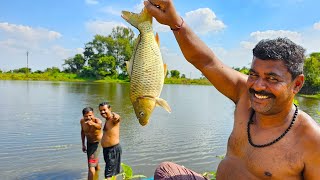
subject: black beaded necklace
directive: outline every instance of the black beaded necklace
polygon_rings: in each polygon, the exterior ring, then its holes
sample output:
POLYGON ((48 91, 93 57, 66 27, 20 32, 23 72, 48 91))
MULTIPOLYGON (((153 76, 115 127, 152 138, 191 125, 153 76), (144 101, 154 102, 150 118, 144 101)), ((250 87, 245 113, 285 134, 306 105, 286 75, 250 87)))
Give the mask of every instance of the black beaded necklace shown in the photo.
POLYGON ((254 144, 252 141, 250 133, 250 124, 253 124, 253 120, 252 118, 254 114, 254 111, 252 114, 248 122, 247 126, 247 130, 248 140, 250 144, 254 147, 261 148, 269 146, 277 142, 285 136, 291 128, 294 123, 298 113, 298 108, 294 103, 294 105, 296 108, 293 118, 288 128, 287 128, 283 134, 282 134, 277 138, 271 142, 265 144, 259 145, 254 144))

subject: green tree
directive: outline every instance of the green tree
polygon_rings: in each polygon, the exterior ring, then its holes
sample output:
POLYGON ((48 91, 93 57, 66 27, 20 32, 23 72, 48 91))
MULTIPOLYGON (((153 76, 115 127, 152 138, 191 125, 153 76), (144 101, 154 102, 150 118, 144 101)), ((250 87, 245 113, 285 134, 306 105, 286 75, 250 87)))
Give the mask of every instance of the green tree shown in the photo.
POLYGON ((177 70, 171 70, 170 72, 170 76, 173 78, 180 78, 180 72, 177 70))
POLYGON ((302 93, 309 94, 314 94, 320 91, 320 53, 318 52, 316 53, 311 53, 310 55, 305 61, 304 67, 305 83, 301 91, 302 93))
POLYGON ((28 73, 31 73, 31 68, 23 67, 24 68, 15 69, 11 72, 16 73, 26 73, 24 74, 28 73))
POLYGON ((50 67, 52 68, 47 68, 43 71, 46 73, 54 74, 59 73, 61 72, 59 68, 57 67, 50 67))
POLYGON ((86 61, 85 60, 82 54, 76 54, 75 56, 71 58, 65 59, 65 64, 64 62, 63 66, 67 66, 64 70, 65 72, 74 73, 79 73, 81 69, 82 69, 85 64, 86 61))
POLYGON ((94 71, 92 67, 88 66, 84 66, 79 75, 81 76, 79 77, 91 78, 95 78, 96 76, 94 71))
POLYGON ((235 68, 235 70, 247 75, 249 74, 249 69, 246 67, 241 67, 243 68, 236 67, 238 68, 233 67, 234 70, 235 68))
POLYGON ((117 27, 113 29, 111 34, 107 36, 98 35, 94 36, 93 40, 85 45, 84 58, 88 61, 88 66, 92 67, 93 74, 98 78, 103 78, 103 76, 113 76, 117 77, 119 73, 126 74, 127 76, 125 62, 129 60, 132 54, 134 41, 134 34, 132 30, 128 28, 121 27, 117 27))
POLYGON ((34 73, 42 74, 43 72, 44 71, 38 70, 37 69, 34 73))

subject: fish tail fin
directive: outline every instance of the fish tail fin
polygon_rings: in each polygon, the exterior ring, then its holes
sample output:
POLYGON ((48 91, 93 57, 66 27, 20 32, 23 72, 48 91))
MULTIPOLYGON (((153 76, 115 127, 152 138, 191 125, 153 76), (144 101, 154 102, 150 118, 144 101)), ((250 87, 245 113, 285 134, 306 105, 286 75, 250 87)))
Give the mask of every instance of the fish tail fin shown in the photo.
POLYGON ((164 109, 170 113, 171 113, 171 109, 167 102, 163 99, 159 98, 156 98, 156 105, 163 107, 164 109))
POLYGON ((124 19, 133 26, 137 28, 138 30, 138 25, 143 22, 148 21, 151 25, 152 23, 152 17, 147 11, 144 7, 140 13, 134 13, 127 11, 122 11, 122 13, 121 17, 124 19))

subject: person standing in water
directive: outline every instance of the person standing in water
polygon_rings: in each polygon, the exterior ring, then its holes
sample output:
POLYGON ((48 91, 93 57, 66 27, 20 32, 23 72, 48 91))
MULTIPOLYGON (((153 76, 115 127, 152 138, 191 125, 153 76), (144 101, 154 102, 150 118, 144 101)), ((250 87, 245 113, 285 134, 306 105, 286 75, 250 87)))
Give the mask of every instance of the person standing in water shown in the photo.
POLYGON ((102 121, 94 116, 93 108, 89 107, 86 107, 82 110, 83 118, 80 120, 81 128, 82 152, 87 153, 88 165, 88 180, 93 180, 93 179, 96 175, 96 171, 100 170, 98 154, 99 156, 99 145, 100 141, 102 138, 102 121), (86 146, 85 143, 85 139, 86 141, 86 146))
POLYGON ((99 108, 100 114, 106 120, 103 129, 103 134, 101 142, 101 144, 103 148, 103 154, 106 165, 105 166, 105 178, 109 180, 111 177, 116 175, 120 173, 121 158, 122 150, 120 143, 120 123, 121 119, 119 115, 113 112, 112 112, 110 104, 106 102, 103 102, 99 104, 99 108))

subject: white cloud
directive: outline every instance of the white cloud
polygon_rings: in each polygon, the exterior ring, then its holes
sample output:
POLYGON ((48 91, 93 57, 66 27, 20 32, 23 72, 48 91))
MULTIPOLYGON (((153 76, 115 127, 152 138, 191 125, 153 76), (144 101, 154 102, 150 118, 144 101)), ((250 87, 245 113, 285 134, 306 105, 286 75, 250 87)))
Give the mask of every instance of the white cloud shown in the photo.
POLYGON ((84 52, 80 49, 67 49, 55 44, 57 40, 63 36, 58 32, 53 31, 43 28, 36 28, 28 26, 12 24, 8 23, 0 23, 0 30, 1 34, 0 39, 0 68, 6 71, 19 68, 26 67, 26 56, 28 50, 29 54, 29 66, 33 71, 38 70, 44 70, 45 68, 54 66, 59 67, 64 63, 63 59, 70 57, 79 52, 84 52))
POLYGON ((302 38, 301 34, 297 32, 292 31, 280 30, 268 30, 266 31, 262 31, 264 32, 258 31, 254 32, 249 35, 257 41, 257 42, 263 39, 272 39, 280 37, 286 37, 298 43, 299 42, 301 42, 302 38))
POLYGON ((240 42, 240 46, 243 48, 248 49, 252 49, 260 40, 265 39, 274 39, 280 37, 286 37, 293 41, 294 42, 299 44, 302 43, 302 36, 300 33, 291 31, 279 30, 268 30, 266 31, 260 31, 252 32, 250 35, 250 40, 248 41, 244 41, 240 42))
POLYGON ((133 11, 133 12, 137 13, 141 12, 144 7, 144 2, 143 4, 144 0, 141 0, 140 3, 135 5, 133 11))
POLYGON ((313 27, 315 30, 320 30, 320 22, 318 22, 314 24, 313 27))
POLYGON ((85 0, 85 2, 86 4, 95 5, 99 3, 97 0, 85 0))
POLYGON ((85 25, 88 31, 94 34, 96 34, 105 35, 105 36, 110 34, 111 33, 113 28, 118 26, 127 27, 126 25, 120 22, 110 21, 103 21, 98 20, 94 21, 91 21, 86 23, 85 25))
POLYGON ((315 26, 316 24, 313 27, 300 32, 291 31, 279 30, 270 30, 261 32, 261 31, 254 32, 250 34, 251 40, 247 41, 241 42, 242 47, 246 47, 252 49, 257 42, 263 39, 273 39, 279 37, 286 37, 305 48, 307 51, 307 53, 315 52, 319 52, 320 48, 320 31, 316 30, 315 26))
POLYGON ((6 22, 2 23, 0 23, 0 29, 6 37, 10 37, 12 38, 19 39, 22 41, 28 41, 37 42, 50 41, 58 39, 62 37, 62 35, 60 33, 53 31, 48 30, 44 28, 34 28, 27 26, 22 25, 10 24, 6 22))
POLYGON ((197 33, 201 34, 205 34, 211 32, 215 32, 220 31, 225 28, 226 28, 226 25, 220 20, 218 20, 215 14, 211 9, 207 8, 201 8, 194 11, 189 11, 191 12, 186 13, 185 17, 185 21, 188 22, 189 26, 197 33))

